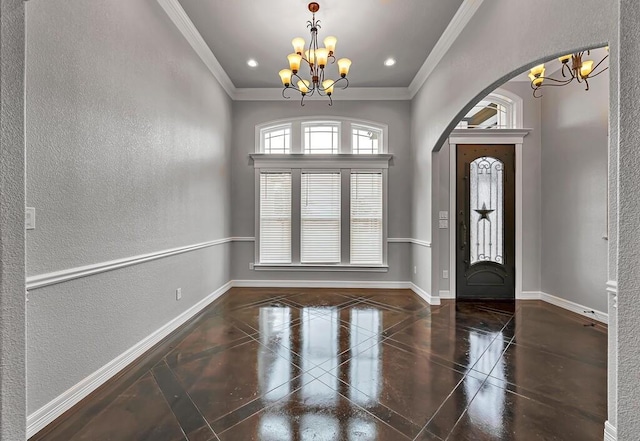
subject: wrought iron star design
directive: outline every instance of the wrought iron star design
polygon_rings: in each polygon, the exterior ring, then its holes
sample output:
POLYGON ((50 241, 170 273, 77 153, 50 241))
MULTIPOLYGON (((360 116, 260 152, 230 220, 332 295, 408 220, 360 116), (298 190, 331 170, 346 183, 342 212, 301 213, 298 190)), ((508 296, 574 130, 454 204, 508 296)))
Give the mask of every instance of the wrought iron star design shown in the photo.
POLYGON ((480 213, 480 219, 477 221, 482 221, 480 220, 485 219, 489 220, 488 215, 494 211, 496 210, 491 209, 487 209, 486 207, 486 203, 483 203, 482 209, 477 209, 473 210, 476 211, 479 215, 480 213))

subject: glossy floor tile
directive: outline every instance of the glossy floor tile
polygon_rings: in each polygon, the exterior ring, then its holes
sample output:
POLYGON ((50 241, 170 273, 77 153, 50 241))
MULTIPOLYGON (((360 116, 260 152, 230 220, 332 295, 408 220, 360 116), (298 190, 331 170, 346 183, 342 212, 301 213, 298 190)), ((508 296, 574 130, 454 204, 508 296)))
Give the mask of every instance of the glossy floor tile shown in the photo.
POLYGON ((37 441, 117 440, 192 441, 258 440, 262 441, 511 440, 601 440, 606 413, 606 326, 589 326, 586 319, 538 301, 503 303, 475 303, 446 301, 440 306, 429 306, 409 290, 319 289, 266 289, 234 288, 119 375, 31 439, 37 441))

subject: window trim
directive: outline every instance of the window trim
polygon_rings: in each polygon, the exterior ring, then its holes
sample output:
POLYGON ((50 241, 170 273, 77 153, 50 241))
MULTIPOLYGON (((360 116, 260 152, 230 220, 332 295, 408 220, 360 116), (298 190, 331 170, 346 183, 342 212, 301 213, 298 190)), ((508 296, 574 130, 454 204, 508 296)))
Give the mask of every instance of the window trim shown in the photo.
POLYGON ((358 154, 326 155, 314 155, 296 154, 286 155, 250 154, 254 164, 255 178, 255 247, 254 270, 333 271, 357 271, 388 272, 388 168, 393 154, 363 155, 358 154), (302 264, 300 257, 300 237, 301 215, 299 208, 301 201, 301 175, 304 170, 323 171, 341 171, 342 176, 341 195, 341 220, 342 224, 341 244, 342 256, 340 264, 302 264), (351 174, 355 171, 382 173, 383 225, 382 250, 382 264, 351 264, 349 260, 350 246, 350 229, 344 227, 350 225, 351 174), (260 231, 259 227, 260 217, 260 174, 264 172, 291 172, 292 180, 291 254, 292 260, 290 264, 272 264, 260 262, 260 231))
POLYGON ((270 121, 255 126, 255 153, 249 155, 253 163, 255 175, 255 243, 254 270, 293 271, 355 271, 388 272, 388 168, 393 155, 388 154, 388 125, 372 121, 332 116, 316 116, 291 118, 270 121), (300 207, 301 201, 301 177, 304 170, 315 171, 340 171, 342 176, 341 189, 341 262, 334 264, 303 264, 300 259, 301 231, 300 207), (350 264, 350 220, 351 172, 366 171, 380 172, 382 176, 383 219, 382 264, 350 264), (290 172, 292 179, 292 191, 291 264, 270 264, 260 263, 260 172, 290 172), (334 124, 338 126, 338 154, 304 154, 304 126, 334 124), (353 128, 375 130, 381 132, 380 153, 374 154, 352 153, 353 128), (263 134, 271 130, 285 127, 290 128, 290 154, 264 154, 263 134))

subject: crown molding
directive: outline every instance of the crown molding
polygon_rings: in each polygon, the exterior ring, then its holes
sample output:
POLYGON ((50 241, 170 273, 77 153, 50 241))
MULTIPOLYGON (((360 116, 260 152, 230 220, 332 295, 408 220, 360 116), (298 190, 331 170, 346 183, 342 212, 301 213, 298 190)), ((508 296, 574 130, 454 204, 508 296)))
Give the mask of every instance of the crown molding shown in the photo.
POLYGON ((177 0, 157 0, 171 20, 205 64, 229 96, 233 99, 236 92, 236 88, 233 84, 230 78, 224 70, 211 50, 204 40, 201 35, 180 4, 177 0))
POLYGON ((408 88, 410 95, 411 100, 422 86, 457 38, 479 8, 484 0, 464 0, 456 13, 414 78, 411 82, 408 88))
MULTIPOLYGON (((391 100, 410 100, 411 98, 408 87, 349 87, 348 89, 342 90, 335 96, 333 96, 333 101, 376 100, 380 101, 391 100)), ((237 88, 233 97, 235 101, 280 101, 283 99, 282 88, 237 88)), ((305 98, 305 102, 312 101, 328 101, 327 97, 312 96, 305 98)), ((293 101, 299 100, 299 96, 292 94, 290 96, 293 101)))
MULTIPOLYGON (((390 100, 411 100, 422 86, 481 5, 484 0, 463 0, 463 2, 418 72, 408 87, 351 87, 340 92, 339 97, 334 97, 334 101, 371 100, 381 101, 390 100)), ((282 99, 282 88, 236 88, 233 83, 180 4, 178 0, 157 0, 171 20, 214 76, 232 100, 237 101, 274 101, 282 99)), ((326 97, 307 97, 304 101, 326 100, 326 97)))

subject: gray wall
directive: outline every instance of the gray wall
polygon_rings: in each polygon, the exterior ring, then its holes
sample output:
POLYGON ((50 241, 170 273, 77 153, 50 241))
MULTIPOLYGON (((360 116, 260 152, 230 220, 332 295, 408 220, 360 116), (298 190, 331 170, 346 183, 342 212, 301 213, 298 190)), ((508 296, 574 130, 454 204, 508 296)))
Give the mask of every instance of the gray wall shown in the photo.
POLYGON ((607 301, 605 287, 607 280, 607 242, 603 238, 607 231, 607 186, 609 79, 607 71, 591 81, 590 91, 585 92, 580 85, 543 89, 542 105, 542 291, 600 311, 607 311, 607 301))
POLYGON ((0 300, 0 439, 8 441, 25 439, 26 402, 25 353, 24 240, 24 35, 24 3, 20 0, 1 0, 0 5, 0 98, 2 105, 0 109, 0 300))
MULTIPOLYGON (((236 101, 233 105, 233 141, 231 173, 232 177, 232 230, 235 237, 253 237, 255 233, 255 202, 254 169, 248 155, 255 152, 255 126, 269 121, 297 117, 331 116, 368 120, 389 125, 389 151, 393 156, 389 171, 389 213, 388 236, 392 238, 408 238, 411 230, 411 164, 410 133, 410 103, 406 101, 334 101, 334 106, 328 107, 327 101, 308 101, 303 108, 293 100, 288 102, 236 101)), ((260 271, 249 270, 249 263, 254 261, 254 242, 234 242, 232 256, 232 278, 238 280, 365 280, 410 281, 411 262, 410 245, 405 243, 389 243, 389 273, 354 272, 260 271)))
MULTIPOLYGON (((229 98, 156 1, 119 1, 100 2, 50 0, 27 2, 26 113, 27 171, 27 206, 36 207, 36 229, 27 232, 27 275, 31 276, 229 237, 231 105, 229 98)), ((166 258, 31 291, 28 306, 28 410, 30 414, 126 350, 229 281, 229 244, 166 258), (175 301, 175 288, 182 287, 183 300, 175 301)))

